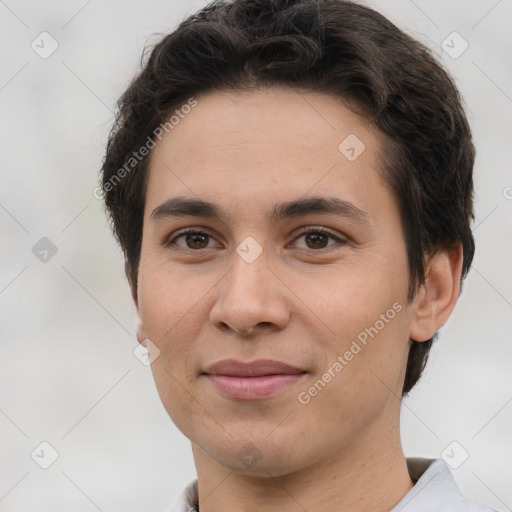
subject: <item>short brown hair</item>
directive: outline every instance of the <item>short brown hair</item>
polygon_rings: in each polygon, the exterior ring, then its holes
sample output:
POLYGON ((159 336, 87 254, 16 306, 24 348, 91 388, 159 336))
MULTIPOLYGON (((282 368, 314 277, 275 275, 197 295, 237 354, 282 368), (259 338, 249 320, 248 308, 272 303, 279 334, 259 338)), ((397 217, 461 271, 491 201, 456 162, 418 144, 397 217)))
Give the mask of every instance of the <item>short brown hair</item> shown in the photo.
MULTIPOLYGON (((426 259, 438 250, 463 243, 462 285, 473 259, 474 243, 470 225, 473 218, 473 169, 475 150, 459 92, 450 76, 423 45, 403 32, 378 12, 350 0, 216 0, 185 20, 153 48, 142 69, 119 100, 116 121, 109 138, 102 170, 102 185, 105 202, 114 233, 124 252, 126 274, 132 286, 136 287, 141 247, 144 208, 149 158, 144 158, 114 183, 113 179, 132 156, 170 115, 193 95, 214 90, 247 89, 281 85, 329 94, 351 102, 391 141, 383 160, 383 174, 399 205, 409 264, 410 282, 408 300, 412 300, 419 286, 424 283, 426 259)), ((429 341, 412 341, 403 390, 404 395, 409 392, 421 376, 437 332, 429 341)))

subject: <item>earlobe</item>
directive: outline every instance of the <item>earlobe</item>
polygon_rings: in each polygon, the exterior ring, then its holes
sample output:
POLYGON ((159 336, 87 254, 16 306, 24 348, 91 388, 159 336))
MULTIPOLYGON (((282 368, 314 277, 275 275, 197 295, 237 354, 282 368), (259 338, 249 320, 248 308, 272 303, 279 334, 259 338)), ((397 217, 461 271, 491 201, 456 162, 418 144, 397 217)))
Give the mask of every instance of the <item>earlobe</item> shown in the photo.
POLYGON ((135 308, 136 312, 136 334, 138 342, 145 346, 145 341, 147 338, 139 307, 137 292, 137 288, 130 284, 131 293, 135 308))
POLYGON ((144 346, 146 346, 145 340, 146 342, 147 338, 147 337, 145 333, 145 329, 141 317, 140 319, 140 315, 137 311, 136 329, 136 333, 138 342, 144 346))
POLYGON ((459 295, 463 256, 462 243, 454 247, 438 251, 430 260, 427 266, 425 282, 418 292, 413 303, 413 318, 411 324, 409 337, 416 341, 425 341, 433 337, 436 331, 447 321, 455 306, 459 295))

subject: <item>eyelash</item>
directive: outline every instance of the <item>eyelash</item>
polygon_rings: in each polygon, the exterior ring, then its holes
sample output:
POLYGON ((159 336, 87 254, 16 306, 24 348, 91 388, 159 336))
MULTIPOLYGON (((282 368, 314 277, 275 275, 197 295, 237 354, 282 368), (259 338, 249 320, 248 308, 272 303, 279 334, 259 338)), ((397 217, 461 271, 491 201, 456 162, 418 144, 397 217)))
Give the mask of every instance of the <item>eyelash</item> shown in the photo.
MULTIPOLYGON (((179 233, 173 238, 164 243, 166 247, 170 247, 177 250, 200 252, 209 248, 199 249, 184 248, 177 246, 175 242, 182 237, 191 234, 201 234, 213 238, 213 236, 204 231, 194 228, 188 228, 179 233)), ((314 234, 318 233, 326 235, 340 244, 345 245, 347 241, 338 237, 324 227, 308 227, 298 233, 292 242, 294 242, 304 235, 309 234, 314 234)), ((303 250, 308 250, 316 252, 329 251, 332 245, 318 249, 300 249, 303 250)))

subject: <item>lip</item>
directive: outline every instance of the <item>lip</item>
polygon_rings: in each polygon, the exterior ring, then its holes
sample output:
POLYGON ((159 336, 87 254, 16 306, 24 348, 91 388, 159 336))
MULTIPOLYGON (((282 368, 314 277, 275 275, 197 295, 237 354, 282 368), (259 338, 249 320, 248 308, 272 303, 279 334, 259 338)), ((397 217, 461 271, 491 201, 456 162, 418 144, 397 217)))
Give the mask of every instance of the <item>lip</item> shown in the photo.
POLYGON ((295 375, 305 372, 299 368, 292 366, 280 361, 265 359, 248 362, 240 361, 233 359, 226 359, 212 364, 206 367, 203 372, 209 375, 219 375, 245 377, 255 377, 273 375, 295 375))
POLYGON ((246 362, 230 359, 218 362, 206 367, 203 374, 221 393, 231 398, 246 400, 267 398, 293 385, 308 372, 279 361, 271 360, 258 360, 250 362, 246 362))

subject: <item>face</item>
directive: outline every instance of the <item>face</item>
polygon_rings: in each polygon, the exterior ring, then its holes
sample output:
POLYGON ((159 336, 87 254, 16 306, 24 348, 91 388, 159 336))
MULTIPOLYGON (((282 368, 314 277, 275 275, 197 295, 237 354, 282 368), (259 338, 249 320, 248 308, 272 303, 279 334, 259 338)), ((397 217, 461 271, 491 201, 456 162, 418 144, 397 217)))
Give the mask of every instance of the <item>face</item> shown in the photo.
POLYGON ((196 98, 198 104, 158 143, 152 153, 146 201, 136 302, 139 318, 138 339, 160 354, 151 365, 160 398, 173 421, 208 461, 246 474, 282 475, 328 461, 343 452, 347 458, 375 446, 396 431, 412 321, 412 313, 406 302, 409 275, 406 252, 397 203, 380 175, 384 139, 367 121, 351 112, 341 101, 328 95, 274 88, 265 91, 209 93, 196 98))

